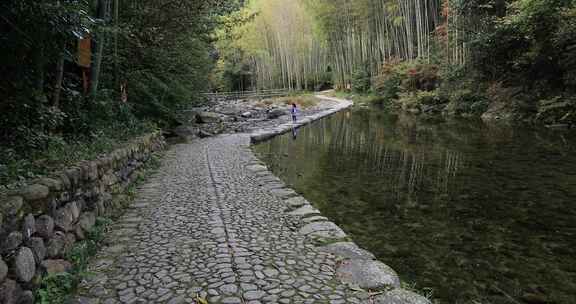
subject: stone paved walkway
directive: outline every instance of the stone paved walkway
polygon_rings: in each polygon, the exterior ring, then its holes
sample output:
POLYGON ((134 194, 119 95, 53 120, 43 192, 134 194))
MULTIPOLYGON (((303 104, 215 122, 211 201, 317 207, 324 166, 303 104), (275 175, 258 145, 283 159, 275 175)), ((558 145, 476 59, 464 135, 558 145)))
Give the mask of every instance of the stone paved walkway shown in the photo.
MULTIPOLYGON (((165 158, 161 169, 139 189, 136 201, 114 226, 107 240, 108 245, 97 256, 90 267, 92 274, 83 284, 76 303, 206 303, 248 303, 372 303, 368 293, 348 286, 336 270, 340 262, 339 258, 314 244, 312 236, 344 239, 346 234, 319 215, 317 211, 263 167, 250 150, 250 136, 240 134, 221 136, 173 146, 165 158)), ((385 279, 394 287, 398 287, 399 281, 391 269, 385 279)), ((353 250, 356 255, 374 257, 358 248, 353 250)))

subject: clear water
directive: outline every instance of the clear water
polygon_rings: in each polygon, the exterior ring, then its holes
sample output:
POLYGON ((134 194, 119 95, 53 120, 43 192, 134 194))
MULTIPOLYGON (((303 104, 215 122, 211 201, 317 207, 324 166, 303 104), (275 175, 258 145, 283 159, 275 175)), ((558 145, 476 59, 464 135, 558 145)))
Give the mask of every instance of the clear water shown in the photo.
POLYGON ((277 175, 307 198, 328 217, 342 227, 360 245, 376 254, 378 258, 398 271, 402 280, 414 285, 417 290, 432 290, 436 303, 548 303, 569 304, 576 303, 576 153, 576 136, 575 132, 484 125, 480 122, 427 121, 408 116, 398 116, 375 110, 351 110, 343 112, 299 130, 296 139, 290 133, 256 146, 255 150, 277 175))

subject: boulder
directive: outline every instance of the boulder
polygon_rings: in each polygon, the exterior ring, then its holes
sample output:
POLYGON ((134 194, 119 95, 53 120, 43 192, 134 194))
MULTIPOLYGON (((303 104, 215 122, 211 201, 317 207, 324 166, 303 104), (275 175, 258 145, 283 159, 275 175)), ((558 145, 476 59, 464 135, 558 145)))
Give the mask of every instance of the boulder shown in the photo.
POLYGON ((0 283, 3 282, 6 277, 8 273, 8 267, 6 263, 0 258, 0 283))
POLYGON ((15 257, 14 262, 14 270, 17 277, 20 281, 25 282, 29 282, 34 277, 36 270, 36 263, 34 255, 31 249, 27 247, 21 247, 15 257))
POLYGON ((84 177, 89 181, 93 181, 97 180, 99 176, 98 173, 98 167, 96 162, 92 161, 88 162, 87 162, 83 165, 84 177))
POLYGON ((22 244, 23 240, 23 236, 21 232, 17 231, 12 231, 6 238, 2 244, 2 252, 4 252, 5 253, 16 249, 22 244))
POLYGON ((85 240, 86 238, 86 234, 85 232, 81 227, 79 223, 78 226, 77 224, 74 230, 74 233, 77 239, 80 240, 85 240))
MULTIPOLYGON (((283 199, 286 199, 297 196, 298 195, 294 190, 286 188, 277 188, 273 186, 273 187, 270 191, 273 195, 277 196, 283 199)), ((283 184, 280 186, 284 186, 283 184)))
POLYGON ((398 276, 394 270, 382 262, 370 260, 344 260, 337 268, 337 275, 344 283, 364 289, 371 290, 381 290, 387 288, 400 288, 400 281, 398 276))
POLYGON ((96 216, 94 212, 84 212, 80 217, 79 224, 82 229, 86 232, 88 232, 92 230, 95 225, 96 221, 96 216))
POLYGON ((32 214, 28 214, 24 219, 22 226, 22 233, 25 239, 27 239, 31 237, 36 231, 36 225, 34 216, 32 214))
POLYGON ((342 238, 346 237, 346 235, 342 230, 342 229, 332 222, 324 221, 320 222, 313 222, 308 224, 301 228, 299 232, 304 235, 308 235, 317 233, 318 232, 323 231, 332 232, 332 234, 338 238, 342 238))
POLYGON ((74 216, 74 212, 73 208, 68 207, 69 205, 66 206, 58 209, 57 209, 54 215, 54 222, 55 226, 65 231, 72 231, 74 227, 74 223, 75 221, 74 216))
POLYGON ((39 237, 32 237, 26 244, 32 251, 34 255, 37 264, 40 264, 44 259, 46 255, 47 250, 43 239, 39 237))
POLYGON ((305 205, 295 210, 290 212, 289 215, 295 216, 308 217, 306 216, 320 215, 320 211, 316 209, 309 205, 305 205))
POLYGON ((64 189, 69 189, 71 186, 71 182, 68 176, 64 173, 59 173, 58 176, 59 181, 60 181, 63 188, 64 189))
POLYGON ((182 125, 177 127, 172 130, 173 134, 177 135, 178 136, 186 138, 195 136, 197 132, 196 128, 195 128, 188 126, 187 126, 182 125))
POLYGON ((77 186, 80 180, 81 176, 82 173, 80 168, 70 168, 65 171, 65 173, 69 180, 72 187, 73 187, 77 186))
POLYGON ((223 120, 221 115, 217 113, 211 112, 201 112, 196 115, 197 123, 219 123, 223 120))
POLYGON ((61 259, 56 259, 58 260, 44 260, 41 264, 43 270, 49 275, 57 274, 71 271, 73 267, 71 263, 65 260, 61 259))
POLYGON ((320 247, 320 250, 324 252, 328 252, 333 254, 338 257, 345 259, 355 259, 374 260, 375 256, 371 253, 359 247, 353 242, 339 242, 320 247))
POLYGON ((310 204, 304 197, 298 196, 296 197, 295 197, 288 199, 285 201, 291 210, 299 208, 305 206, 303 205, 308 205, 310 204))
POLYGON ((46 256, 49 258, 57 258, 62 256, 65 250, 66 242, 66 236, 61 232, 56 232, 53 237, 48 240, 46 248, 46 256))
POLYGON ((41 216, 37 218, 35 222, 36 226, 36 233, 40 236, 46 239, 52 237, 54 230, 55 224, 53 218, 47 215, 41 215, 41 216))
POLYGON ((19 196, 12 196, 4 199, 0 201, 0 207, 3 213, 8 216, 14 216, 18 214, 22 208, 24 203, 23 197, 19 196))
POLYGON ((207 131, 200 129, 197 134, 198 137, 203 138, 213 137, 214 135, 211 133, 207 131))
POLYGON ((241 114, 241 117, 246 118, 251 118, 253 116, 252 112, 245 112, 241 114))
POLYGON ((271 110, 267 113, 267 118, 270 119, 276 119, 286 114, 286 112, 285 110, 276 108, 271 110))
POLYGON ((6 280, 0 287, 0 299, 2 300, 2 304, 19 304, 19 301, 23 293, 23 292, 20 286, 16 281, 12 280, 6 280))
POLYGON ((49 188, 43 185, 39 184, 35 184, 24 187, 22 190, 21 188, 20 192, 21 196, 27 201, 31 202, 34 201, 42 200, 48 198, 48 197, 50 193, 49 188))
POLYGON ((34 304, 34 300, 35 301, 33 292, 29 290, 25 290, 20 297, 19 302, 18 304, 34 304))
POLYGON ((49 188, 50 191, 61 191, 63 187, 63 183, 59 180, 51 178, 43 178, 39 180, 38 179, 38 183, 45 186, 49 188))

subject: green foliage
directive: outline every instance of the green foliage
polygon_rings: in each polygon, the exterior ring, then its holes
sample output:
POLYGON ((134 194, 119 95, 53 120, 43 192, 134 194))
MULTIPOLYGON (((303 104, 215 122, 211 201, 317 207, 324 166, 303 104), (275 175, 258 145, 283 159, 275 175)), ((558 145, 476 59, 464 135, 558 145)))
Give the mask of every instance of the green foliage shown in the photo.
POLYGON ((569 27, 574 24, 571 12, 574 8, 574 0, 517 0, 509 7, 509 14, 493 22, 492 27, 478 34, 471 47, 473 54, 473 65, 486 79, 504 81, 512 85, 521 85, 528 88, 546 91, 566 88, 568 84, 564 80, 564 75, 572 73, 572 66, 563 64, 563 59, 569 57, 570 50, 568 46, 573 43, 575 34, 569 27))
POLYGON ((109 219, 99 217, 96 221, 96 224, 92 230, 88 232, 85 240, 76 243, 72 249, 68 253, 66 259, 72 263, 74 269, 69 273, 61 273, 47 276, 43 278, 39 289, 36 294, 36 301, 43 304, 66 303, 72 293, 78 286, 82 277, 89 275, 86 273, 89 259, 97 253, 106 232, 111 223, 109 219))
POLYGON ((422 101, 432 103, 428 97, 438 94, 434 90, 438 87, 440 82, 439 69, 437 65, 420 63, 416 61, 405 61, 403 62, 390 62, 383 66, 380 73, 376 78, 374 84, 374 90, 385 99, 390 100, 400 99, 400 104, 403 104, 403 108, 410 108, 421 103, 422 101))
POLYGON ((447 107, 447 113, 454 115, 480 115, 484 113, 488 109, 489 103, 489 99, 483 94, 466 88, 452 91, 450 93, 446 98, 448 99, 450 103, 447 107))
POLYGON ((42 281, 40 288, 37 292, 37 302, 43 304, 65 303, 68 299, 70 294, 75 288, 77 283, 73 274, 67 273, 61 273, 59 274, 46 276, 42 281))
POLYGON ((563 124, 576 124, 576 97, 557 96, 547 99, 541 100, 538 105, 538 112, 536 116, 536 119, 541 122, 548 124, 554 124, 558 123, 563 124))
POLYGON ((559 64, 562 68, 564 72, 564 83, 569 91, 576 94, 576 5, 570 8, 564 8, 561 13, 558 29, 554 35, 553 40, 553 44, 556 49, 559 50, 559 64))
POLYGON ((153 123, 137 121, 130 125, 123 122, 112 121, 107 124, 84 135, 75 135, 64 140, 60 135, 47 136, 42 149, 23 150, 7 146, 0 146, 0 184, 6 184, 13 181, 45 175, 55 170, 61 169, 66 166, 73 165, 82 160, 93 159, 104 153, 114 150, 129 140, 142 134, 157 130, 153 123))
POLYGON ((0 126, 0 183, 10 182, 17 178, 25 178, 55 167, 53 162, 66 163, 72 159, 93 156, 96 151, 103 152, 121 142, 150 129, 150 122, 161 127, 171 127, 179 124, 179 115, 182 109, 204 102, 199 93, 208 90, 210 72, 215 62, 212 34, 222 16, 240 8, 241 1, 209 0, 193 0, 174 3, 168 0, 146 0, 134 2, 97 0, 93 1, 39 1, 23 0, 3 2, 0 24, 0 126), (87 37, 90 32, 92 40, 92 68, 83 71, 77 64, 78 39, 87 37), (91 77, 87 92, 83 89, 82 74, 91 77), (127 102, 122 101, 120 89, 121 85, 126 85, 127 102), (114 3, 118 3, 118 20, 114 15, 114 3), (71 148, 78 148, 67 154, 71 148))
POLYGON ((363 66, 363 67, 358 68, 352 76, 352 88, 354 92, 359 93, 365 93, 371 90, 371 79, 367 66, 363 66))

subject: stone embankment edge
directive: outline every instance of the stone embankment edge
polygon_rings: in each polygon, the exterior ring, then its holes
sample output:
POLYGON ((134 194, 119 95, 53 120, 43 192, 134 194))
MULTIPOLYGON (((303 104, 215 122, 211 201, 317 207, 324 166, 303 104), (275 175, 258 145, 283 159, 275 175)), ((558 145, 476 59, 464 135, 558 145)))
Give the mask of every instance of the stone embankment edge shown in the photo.
POLYGON ((69 271, 73 265, 65 258, 76 242, 83 240, 96 224, 96 218, 102 216, 110 216, 122 208, 126 201, 121 199, 122 193, 139 177, 137 173, 154 154, 166 148, 166 142, 161 132, 155 132, 135 139, 123 147, 92 161, 84 161, 60 171, 55 172, 48 177, 30 181, 27 185, 15 190, 0 198, 0 303, 34 303, 33 291, 37 289, 45 276, 69 271))
MULTIPOLYGON (((369 303, 382 304, 431 304, 428 299, 411 291, 402 289, 399 277, 391 267, 377 260, 373 254, 361 248, 350 239, 342 229, 321 214, 311 203, 284 184, 280 179, 276 177, 282 186, 271 190, 273 194, 279 197, 286 205, 286 213, 291 216, 299 218, 301 225, 299 232, 317 246, 319 250, 333 254, 339 259, 336 275, 340 281, 354 289, 364 293, 365 298, 369 303)), ((318 98, 337 102, 334 107, 303 118, 295 123, 286 123, 274 128, 259 130, 250 134, 250 140, 253 145, 273 138, 309 124, 313 122, 351 107, 353 102, 346 100, 317 95, 318 98)), ((249 169, 260 174, 264 172, 273 175, 265 165, 253 165, 249 169)))

